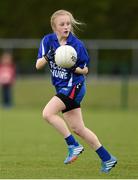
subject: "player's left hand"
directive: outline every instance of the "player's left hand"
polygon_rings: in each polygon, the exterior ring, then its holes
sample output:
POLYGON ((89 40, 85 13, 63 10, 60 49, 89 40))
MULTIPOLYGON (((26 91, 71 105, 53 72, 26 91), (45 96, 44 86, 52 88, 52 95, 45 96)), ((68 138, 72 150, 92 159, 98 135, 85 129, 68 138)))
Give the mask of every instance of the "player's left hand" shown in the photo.
POLYGON ((88 67, 81 68, 76 66, 76 67, 73 66, 71 70, 73 72, 77 74, 81 74, 86 75, 88 72, 88 67))
POLYGON ((75 64, 74 66, 70 68, 70 71, 74 73, 75 73, 77 66, 75 64))

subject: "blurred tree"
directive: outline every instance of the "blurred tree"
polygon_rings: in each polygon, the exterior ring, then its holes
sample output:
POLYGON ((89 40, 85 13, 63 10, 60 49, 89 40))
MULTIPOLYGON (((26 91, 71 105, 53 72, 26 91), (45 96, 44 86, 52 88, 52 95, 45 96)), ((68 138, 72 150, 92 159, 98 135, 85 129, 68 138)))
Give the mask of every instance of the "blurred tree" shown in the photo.
POLYGON ((59 1, 53 0, 26 0, 22 1, 16 0, 0 0, 0 22, 1 26, 0 31, 0 38, 39 38, 48 33, 51 32, 50 22, 49 22, 51 14, 55 11, 59 9, 66 9, 72 12, 75 17, 79 20, 88 24, 84 28, 83 34, 80 30, 79 34, 80 38, 90 38, 94 39, 105 38, 138 38, 138 23, 137 19, 138 13, 137 9, 138 9, 138 0, 120 0, 122 1, 116 0, 100 0, 96 1, 92 0, 57 0, 59 1))
POLYGON ((138 38, 138 19, 137 21, 138 13, 138 1, 136 0, 120 0, 122 1, 116 0, 117 1, 112 0, 108 14, 108 22, 110 26, 110 31, 112 31, 112 37, 110 38, 122 38, 134 39, 138 38))
MULTIPOLYGON (((52 32, 50 25, 50 17, 52 13, 59 9, 65 9, 71 11, 76 19, 86 23, 86 26, 80 27, 81 31, 77 32, 78 36, 83 39, 138 39, 138 23, 137 19, 138 15, 138 0, 99 0, 57 0, 22 0, 24 1, 16 0, 0 0, 0 38, 37 38, 41 39, 45 34, 52 32)), ((29 50, 24 49, 20 50, 14 50, 18 60, 19 69, 21 73, 31 73, 35 72, 34 65, 34 60, 37 55, 37 51, 33 49, 29 50)), ((111 71, 111 63, 116 65, 116 61, 122 59, 122 66, 124 66, 124 61, 129 67, 131 66, 129 53, 125 52, 126 56, 124 56, 118 52, 114 57, 108 53, 109 54, 103 53, 101 64, 99 64, 99 73, 102 73, 111 71), (112 62, 109 60, 112 59, 112 62)), ((137 51, 135 54, 137 57, 137 51)), ((118 68, 118 66, 115 67, 118 68)))

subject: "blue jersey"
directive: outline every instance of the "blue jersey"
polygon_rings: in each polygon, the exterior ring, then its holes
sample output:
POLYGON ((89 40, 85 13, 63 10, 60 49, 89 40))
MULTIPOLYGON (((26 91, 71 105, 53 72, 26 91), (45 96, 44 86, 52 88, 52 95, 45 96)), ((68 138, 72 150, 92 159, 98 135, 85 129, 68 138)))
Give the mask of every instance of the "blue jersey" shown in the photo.
MULTIPOLYGON (((66 68, 64 68, 57 66, 53 59, 48 62, 50 68, 52 80, 53 85, 57 87, 70 87, 75 85, 79 83, 81 83, 85 81, 85 79, 84 75, 79 74, 71 72, 71 70, 66 68)), ((89 57, 86 49, 82 42, 76 37, 71 33, 70 33, 67 39, 67 43, 66 44, 71 46, 76 50, 77 54, 77 61, 76 63, 77 67, 83 68, 87 66, 88 66, 89 61, 89 57)), ((55 50, 60 46, 59 42, 55 33, 45 35, 40 44, 40 45, 38 53, 38 58, 41 58, 48 53, 48 52, 51 47, 55 50)))

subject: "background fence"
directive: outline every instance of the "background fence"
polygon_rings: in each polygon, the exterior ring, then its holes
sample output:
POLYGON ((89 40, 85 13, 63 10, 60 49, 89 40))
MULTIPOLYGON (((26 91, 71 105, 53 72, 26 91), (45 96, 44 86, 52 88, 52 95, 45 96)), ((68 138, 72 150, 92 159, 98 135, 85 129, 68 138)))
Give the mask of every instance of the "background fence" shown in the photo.
MULTIPOLYGON (((87 99, 87 105, 93 107, 105 107, 110 108, 115 107, 130 108, 138 108, 138 83, 137 79, 138 73, 138 40, 83 40, 85 43, 91 58, 90 67, 88 78, 88 91, 87 96, 92 97, 87 99)), ((43 101, 43 97, 40 101, 35 92, 31 93, 32 89, 32 86, 34 90, 37 86, 37 92, 41 92, 42 86, 45 90, 47 88, 45 85, 47 77, 49 77, 49 72, 47 68, 38 72, 35 68, 35 62, 37 58, 37 53, 40 42, 40 39, 0 39, 0 52, 7 50, 12 52, 17 66, 17 82, 15 88, 15 97, 17 105, 22 106, 39 106, 43 101), (30 92, 29 99, 23 99, 20 97, 25 97, 27 96, 23 93, 27 91, 30 92), (37 78, 38 75, 41 86, 37 81, 33 80, 37 78), (27 80, 25 81, 26 74, 27 76, 27 80), (28 75, 31 75, 29 79, 28 79, 28 75), (27 88, 30 87, 30 90, 27 88), (22 87, 22 89, 19 88, 22 87)), ((48 88, 50 85, 48 83, 48 88)))
MULTIPOLYGON (((91 59, 90 68, 90 72, 91 72, 96 75, 105 74, 112 75, 110 74, 116 75, 124 73, 124 72, 129 74, 130 75, 138 75, 138 41, 136 40, 83 40, 85 43, 90 55, 91 59)), ((0 47, 1 51, 5 50, 9 50, 12 51, 20 70, 19 73, 35 73, 35 72, 32 65, 34 65, 35 60, 37 57, 37 50, 41 41, 38 39, 0 39, 0 47)))

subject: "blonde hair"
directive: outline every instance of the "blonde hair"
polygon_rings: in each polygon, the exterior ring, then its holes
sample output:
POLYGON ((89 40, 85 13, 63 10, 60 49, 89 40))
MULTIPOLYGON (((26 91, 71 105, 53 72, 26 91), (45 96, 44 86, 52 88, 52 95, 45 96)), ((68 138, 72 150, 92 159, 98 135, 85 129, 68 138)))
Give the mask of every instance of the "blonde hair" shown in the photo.
POLYGON ((79 25, 85 24, 81 22, 77 20, 76 20, 70 12, 66 10, 59 10, 55 12, 54 12, 51 17, 51 26, 54 32, 55 26, 55 20, 57 16, 62 15, 68 15, 70 17, 71 23, 71 31, 74 35, 75 34, 74 31, 75 29, 79 30, 78 24, 79 25))

